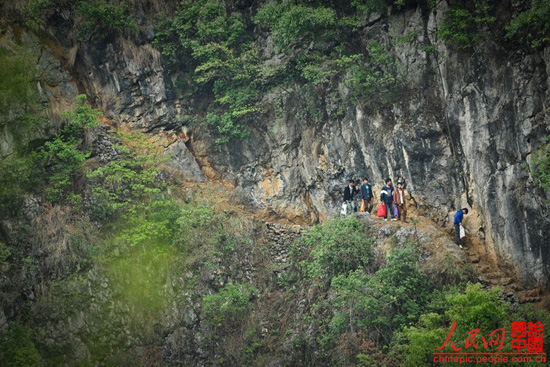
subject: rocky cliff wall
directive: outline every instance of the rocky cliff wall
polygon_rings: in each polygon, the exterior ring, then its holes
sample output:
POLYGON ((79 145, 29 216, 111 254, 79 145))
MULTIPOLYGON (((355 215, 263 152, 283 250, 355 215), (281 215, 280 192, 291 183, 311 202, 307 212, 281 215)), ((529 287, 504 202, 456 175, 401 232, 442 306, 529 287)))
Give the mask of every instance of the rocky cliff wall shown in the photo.
MULTIPOLYGON (((152 33, 138 44, 124 39, 98 47, 87 46, 78 50, 75 67, 80 85, 112 121, 155 133, 161 131, 177 139, 175 165, 186 172, 189 179, 220 179, 234 190, 240 200, 267 215, 282 217, 298 223, 319 221, 336 214, 339 210, 342 189, 349 178, 369 177, 379 191, 383 177, 404 178, 420 212, 449 227, 455 210, 466 205, 474 210, 466 227, 470 234, 485 240, 488 252, 505 268, 519 277, 526 286, 546 284, 550 273, 550 247, 545 240, 550 237, 550 223, 545 194, 532 180, 530 156, 549 134, 550 120, 548 115, 550 74, 550 48, 538 52, 504 48, 489 41, 477 52, 454 52, 437 39, 437 29, 448 6, 442 1, 432 12, 412 9, 375 20, 364 28, 361 44, 374 37, 390 45, 389 38, 418 32, 411 42, 391 44, 392 52, 398 57, 407 76, 407 87, 403 89, 397 102, 383 108, 363 108, 354 102, 346 85, 337 82, 321 91, 310 91, 321 106, 321 119, 313 119, 305 113, 304 88, 282 94, 283 116, 267 116, 252 126, 250 138, 225 145, 215 145, 199 127, 185 127, 185 117, 194 116, 205 101, 177 98, 160 54, 150 44, 152 33), (437 53, 429 52, 427 46, 435 47, 437 53)), ((281 58, 266 41, 265 52, 272 63, 281 58)))

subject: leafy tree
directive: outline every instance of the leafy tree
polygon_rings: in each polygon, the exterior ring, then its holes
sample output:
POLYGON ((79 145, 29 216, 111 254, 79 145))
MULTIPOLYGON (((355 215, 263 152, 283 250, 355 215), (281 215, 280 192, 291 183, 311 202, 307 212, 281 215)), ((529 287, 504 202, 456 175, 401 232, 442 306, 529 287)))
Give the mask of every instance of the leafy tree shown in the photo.
POLYGON ((157 243, 167 243, 171 244, 179 229, 177 221, 180 216, 180 208, 173 200, 166 200, 158 199, 151 202, 143 203, 139 202, 129 208, 123 216, 124 227, 116 237, 116 241, 122 244, 130 246, 152 242, 157 243))
POLYGON ((158 180, 158 175, 161 169, 161 164, 168 158, 162 154, 162 148, 150 142, 147 136, 139 133, 129 134, 118 132, 122 143, 114 147, 118 154, 117 158, 90 172, 86 176, 92 185, 92 198, 93 202, 90 208, 92 215, 98 219, 104 220, 118 212, 122 213, 132 207, 135 202, 142 201, 152 203, 156 197, 166 186, 162 181, 158 180))
POLYGON ((95 0, 91 1, 81 1, 77 3, 75 13, 82 18, 83 22, 78 31, 79 37, 89 39, 97 38, 104 40, 119 34, 127 34, 136 32, 138 28, 131 9, 126 3, 122 2, 115 3, 111 0, 95 0))
POLYGON ((403 332, 397 335, 396 340, 402 340, 403 344, 401 348, 403 351, 404 367, 429 366, 433 364, 433 349, 439 347, 449 333, 443 327, 443 316, 436 313, 428 313, 422 315, 419 319, 418 326, 405 326, 403 332))
POLYGON ((526 34, 532 48, 542 47, 550 42, 550 3, 545 0, 532 0, 529 10, 522 12, 509 23, 506 28, 507 31, 506 38, 511 39, 520 35, 521 34, 526 34))
POLYGON ((73 137, 65 137, 58 135, 52 140, 45 143, 44 150, 38 155, 39 159, 46 166, 48 185, 46 189, 49 200, 54 203, 58 203, 67 198, 70 192, 74 192, 76 188, 73 184, 75 183, 82 163, 88 158, 90 154, 79 150, 78 145, 82 142, 73 137))
POLYGON ((338 23, 337 13, 332 9, 325 7, 315 7, 300 5, 290 6, 284 3, 265 3, 259 10, 255 17, 255 21, 260 25, 269 26, 273 33, 274 40, 279 47, 288 50, 294 44, 304 45, 314 40, 319 42, 333 40, 338 23))
POLYGON ((399 64, 397 58, 380 43, 373 40, 368 43, 368 58, 364 61, 357 55, 351 55, 347 61, 350 65, 351 75, 347 80, 351 87, 359 104, 387 103, 393 100, 398 89, 402 86, 404 75, 399 68, 399 64))
POLYGON ((158 24, 156 37, 154 41, 155 45, 161 48, 163 54, 171 63, 173 67, 181 68, 188 72, 192 72, 200 63, 208 60, 214 54, 222 55, 227 51, 237 46, 242 40, 244 29, 242 17, 239 13, 228 15, 223 2, 216 0, 207 0, 195 1, 185 0, 180 3, 180 8, 173 18, 165 19, 158 24))
POLYGON ((429 292, 429 284, 426 278, 419 270, 417 264, 417 255, 412 247, 406 248, 396 248, 389 254, 387 265, 379 270, 374 276, 368 277, 360 270, 350 273, 349 276, 342 275, 335 277, 332 281, 332 286, 336 293, 335 304, 339 310, 331 321, 331 330, 336 334, 345 331, 344 327, 348 327, 352 331, 361 328, 367 329, 373 340, 386 344, 391 340, 393 332, 406 325, 414 324, 424 311, 429 292))
POLYGON ((11 322, 9 331, 6 333, 5 338, 0 344, 0 360, 2 360, 2 365, 8 367, 39 367, 40 357, 31 337, 32 332, 30 328, 15 322, 11 322))
POLYGON ((453 47, 464 50, 473 48, 488 36, 488 27, 495 22, 496 17, 490 14, 491 10, 490 6, 483 0, 477 0, 465 5, 452 5, 446 14, 438 34, 453 47))
MULTIPOLYGON (((534 175, 539 183, 546 193, 550 195, 550 141, 538 147, 533 154, 534 175)), ((546 140, 550 140, 549 136, 546 140)))
POLYGON ((10 257, 11 253, 10 249, 2 242, 0 242, 0 263, 4 262, 10 257))
POLYGON ((258 292, 256 288, 248 284, 229 284, 220 289, 218 293, 205 296, 203 300, 203 306, 206 322, 214 326, 219 327, 224 325, 229 327, 237 325, 242 319, 252 308, 251 298, 258 292))
POLYGON ((402 8, 405 4, 405 0, 353 0, 352 4, 358 11, 363 13, 367 15, 374 13, 383 13, 387 10, 388 6, 393 5, 398 9, 402 8))
POLYGON ((212 93, 216 102, 206 117, 206 121, 216 134, 216 143, 226 143, 232 138, 243 138, 248 136, 247 125, 258 111, 259 91, 258 87, 261 82, 259 70, 259 48, 255 43, 248 40, 244 32, 243 16, 239 13, 228 14, 223 2, 216 0, 205 0, 201 1, 183 1, 180 5, 180 9, 174 17, 162 21, 157 27, 157 33, 154 44, 161 49, 171 66, 191 76, 194 87, 208 94, 212 93))
POLYGON ((373 242, 365 225, 354 217, 347 218, 335 219, 326 222, 321 225, 317 225, 307 232, 302 238, 303 243, 311 248, 310 256, 312 261, 306 264, 306 272, 309 277, 323 277, 329 279, 340 274, 345 274, 356 269, 361 269, 368 266, 371 261, 372 251, 371 247, 373 242))
POLYGON ((56 134, 53 139, 45 143, 43 149, 39 150, 35 155, 35 160, 44 167, 48 183, 46 190, 49 200, 56 203, 72 198, 79 201, 78 197, 69 194, 77 192, 75 185, 77 178, 80 177, 80 169, 82 164, 90 155, 87 148, 83 144, 85 131, 98 125, 97 118, 101 115, 100 111, 94 109, 87 103, 85 95, 78 95, 75 101, 75 109, 62 115, 68 120, 61 129, 60 133, 56 134))

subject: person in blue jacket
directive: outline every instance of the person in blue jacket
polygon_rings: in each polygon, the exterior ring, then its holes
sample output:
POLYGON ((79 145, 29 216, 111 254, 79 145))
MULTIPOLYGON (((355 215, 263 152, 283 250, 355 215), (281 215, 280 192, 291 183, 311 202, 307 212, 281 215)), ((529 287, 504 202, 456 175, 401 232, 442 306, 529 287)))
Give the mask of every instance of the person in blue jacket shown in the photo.
POLYGON ((460 227, 462 226, 463 216, 468 213, 468 208, 464 208, 457 211, 454 217, 454 223, 456 235, 456 244, 461 248, 462 248, 460 236, 460 227))
POLYGON ((393 197, 394 189, 392 185, 392 182, 390 178, 385 178, 385 184, 382 188, 381 192, 381 196, 380 198, 382 203, 386 205, 386 217, 384 220, 391 216, 391 220, 397 220, 394 215, 393 201, 393 197))

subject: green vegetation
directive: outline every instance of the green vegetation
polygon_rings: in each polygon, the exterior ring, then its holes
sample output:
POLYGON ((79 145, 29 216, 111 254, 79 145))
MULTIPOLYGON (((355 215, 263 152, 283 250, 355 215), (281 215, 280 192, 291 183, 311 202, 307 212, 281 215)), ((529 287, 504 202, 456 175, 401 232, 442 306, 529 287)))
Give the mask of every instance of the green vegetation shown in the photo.
POLYGON ((532 48, 538 48, 548 44, 550 41, 550 3, 545 0, 531 0, 531 6, 528 10, 521 13, 508 24, 506 38, 510 39, 520 35, 526 35, 528 41, 529 41, 532 48))
POLYGON ((550 40, 550 4, 544 0, 532 0, 529 9, 522 12, 505 25, 506 33, 503 40, 493 29, 497 20, 493 5, 485 0, 478 0, 471 2, 464 1, 453 4, 447 12, 438 34, 453 47, 460 50, 465 50, 479 47, 484 41, 491 37, 502 42, 517 39, 521 41, 527 40, 532 48, 536 49, 547 45, 550 40))
POLYGON ((417 266, 417 256, 412 248, 398 248, 390 253, 387 265, 379 270, 374 276, 369 276, 361 269, 347 275, 340 275, 333 278, 331 284, 335 293, 334 303, 336 311, 330 323, 330 328, 333 335, 339 335, 347 331, 362 330, 368 333, 373 341, 383 346, 390 342, 394 331, 398 330, 403 326, 416 322, 424 309, 429 293, 429 285, 425 276, 421 274, 417 266))
POLYGON ((31 337, 32 332, 29 327, 14 322, 10 324, 10 328, 4 340, 0 340, 0 360, 2 360, 2 365, 6 367, 39 367, 40 357, 31 337))
POLYGON ((181 212, 181 208, 175 201, 165 200, 155 200, 150 203, 143 203, 139 202, 131 208, 119 219, 105 228, 103 242, 104 254, 96 259, 105 270, 105 276, 112 289, 116 294, 116 298, 125 306, 129 308, 130 327, 133 333, 154 337, 153 327, 166 309, 170 299, 174 299, 177 288, 170 286, 170 281, 176 272, 181 269, 183 259, 175 243, 179 230, 176 221, 181 212))
POLYGON ((25 0, 13 5, 18 11, 28 27, 35 29, 42 30, 47 27, 55 16, 65 12, 69 12, 76 17, 75 26, 74 30, 81 41, 111 41, 115 36, 135 34, 138 30, 138 25, 136 21, 135 9, 127 1, 109 0, 79 0, 75 1, 67 0, 25 0))
MULTIPOLYGON (((173 18, 164 20, 158 25, 155 42, 174 69, 180 70, 189 75, 194 87, 205 93, 214 95, 215 104, 209 112, 206 120, 217 134, 217 143, 227 142, 231 137, 244 138, 249 134, 243 126, 252 119, 258 110, 256 103, 259 97, 258 64, 259 48, 247 38, 244 32, 243 16, 239 13, 230 14, 222 2, 215 0, 205 1, 182 1, 178 12, 173 18)), ((185 87, 190 88, 184 83, 185 87)))
POLYGON ((0 263, 4 262, 8 259, 11 254, 11 252, 9 248, 2 242, 0 242, 0 263))
POLYGON ((368 51, 369 57, 366 61, 350 62, 350 68, 352 73, 348 80, 348 82, 353 90, 358 104, 363 105, 362 100, 373 101, 377 101, 380 103, 390 103, 395 100, 396 94, 402 87, 402 82, 405 77, 400 69, 398 62, 394 55, 385 48, 380 42, 372 40, 368 44, 368 51))
POLYGON ((353 0, 352 5, 359 11, 364 14, 369 15, 373 13, 384 13, 387 9, 389 5, 394 5, 397 9, 401 9, 405 5, 405 0, 353 0))
POLYGON ((204 297, 204 305, 205 321, 218 327, 224 325, 229 327, 238 325, 244 317, 252 308, 250 300, 255 293, 257 293, 257 289, 251 285, 241 284, 230 284, 221 288, 217 294, 209 295, 204 297))
POLYGON ((154 44, 159 48, 178 77, 175 86, 194 98, 213 97, 213 102, 205 108, 203 121, 212 129, 217 143, 225 143, 234 138, 240 139, 248 137, 249 132, 247 127, 263 114, 271 112, 277 113, 281 103, 263 100, 260 96, 272 93, 289 98, 297 97, 306 110, 316 111, 307 118, 318 119, 323 113, 314 86, 344 79, 350 86, 358 103, 365 107, 392 102, 393 94, 402 85, 403 77, 396 59, 381 43, 372 41, 365 53, 358 53, 355 46, 349 42, 357 32, 360 23, 357 16, 346 14, 338 5, 307 1, 294 3, 278 2, 263 3, 252 18, 252 22, 271 32, 278 53, 284 53, 283 59, 278 63, 269 62, 258 43, 250 37, 250 32, 246 28, 248 20, 239 12, 230 12, 230 7, 218 0, 186 1, 180 3, 180 9, 175 16, 165 19, 158 24, 154 44))
POLYGON ((0 122, 3 126, 7 121, 7 110, 21 110, 24 112, 36 112, 38 108, 38 91, 36 87, 36 83, 37 77, 34 57, 38 57, 31 52, 17 52, 8 48, 0 47, 0 62, 3 66, 0 70, 0 111, 2 115, 0 122))
MULTIPOLYGON (((534 169, 533 168, 534 175, 536 179, 546 193, 550 195, 550 141, 544 144, 543 144, 535 150, 532 156, 534 169)), ((550 137, 546 139, 550 140, 550 137)))
POLYGON ((33 29, 40 28, 45 28, 48 17, 52 15, 54 2, 51 0, 27 0, 26 5, 22 10, 22 14, 26 20, 26 25, 33 29))
POLYGON ((289 4, 279 3, 265 3, 259 10, 255 17, 255 21, 259 24, 269 26, 273 34, 274 42, 285 51, 289 51, 292 46, 301 45, 312 42, 313 40, 322 42, 331 41, 335 39, 336 34, 339 23, 335 10, 325 7, 319 7, 315 8, 310 6, 300 5, 289 6, 289 4))
POLYGON ((143 134, 129 134, 118 132, 120 143, 113 146, 117 154, 117 158, 86 174, 92 186, 92 198, 93 202, 90 208, 91 215, 97 219, 104 220, 113 215, 123 213, 130 208, 135 201, 142 201, 152 204, 152 198, 166 188, 166 184, 157 178, 163 163, 168 158, 162 154, 162 148, 149 141, 147 136, 143 134))
POLYGON ((34 52, 0 47, 0 104, 0 128, 11 146, 8 150, 0 152, 0 219, 17 213, 24 199, 25 194, 33 189, 37 182, 31 151, 28 144, 31 139, 35 138, 44 121, 36 84, 36 65, 37 57, 34 52))
MULTIPOLYGON (((511 321, 523 320, 530 321, 546 320, 550 316, 543 312, 536 314, 521 308, 517 313, 510 312, 510 304, 499 300, 500 288, 489 291, 483 290, 479 284, 460 283, 462 277, 452 272, 450 277, 431 277, 432 267, 419 268, 419 246, 413 242, 404 247, 396 247, 388 254, 386 264, 375 271, 376 263, 370 257, 370 236, 368 228, 362 226, 356 227, 356 218, 347 218, 327 222, 308 231, 292 250, 293 264, 306 271, 303 277, 287 277, 285 287, 291 292, 298 286, 308 289, 319 289, 309 301, 311 310, 303 315, 301 331, 310 334, 316 329, 315 341, 295 338, 295 350, 303 352, 316 365, 395 366, 434 366, 432 352, 444 342, 453 321, 457 323, 452 340, 457 346, 464 347, 464 341, 469 331, 477 328, 481 329, 478 339, 501 327, 505 328, 507 337, 505 348, 510 349, 510 329, 511 321), (365 254, 354 254, 355 259, 370 258, 343 268, 337 258, 348 258, 351 249, 368 249, 365 254), (449 284, 459 284, 450 288, 449 284)), ((442 256, 443 262, 448 262, 448 256, 442 256)))
POLYGON ((330 279, 335 276, 341 274, 345 274, 359 268, 363 269, 368 266, 371 261, 372 251, 371 246, 373 242, 366 231, 364 224, 359 221, 354 217, 342 219, 335 219, 328 221, 322 225, 317 225, 303 236, 302 240, 306 246, 312 247, 310 254, 311 262, 305 262, 304 264, 308 277, 326 277, 330 279))
POLYGON ((491 7, 482 0, 476 0, 476 1, 465 3, 462 5, 453 5, 447 12, 443 22, 439 31, 440 36, 452 46, 458 49, 470 49, 480 44, 480 42, 488 36, 489 28, 495 21, 496 17, 491 14, 491 7))
POLYGON ((67 123, 62 127, 60 132, 54 136, 52 140, 46 142, 43 149, 37 152, 35 156, 36 161, 45 169, 48 182, 46 190, 49 200, 53 203, 58 203, 69 200, 78 205, 81 203, 81 198, 76 194, 77 188, 75 184, 81 174, 80 169, 83 163, 89 156, 88 148, 83 145, 85 132, 98 124, 97 117, 100 116, 100 112, 92 108, 87 104, 85 95, 80 95, 76 98, 75 109, 62 115, 67 119, 67 123))
POLYGON ((75 10, 76 15, 82 18, 82 23, 79 27, 78 32, 79 37, 90 40, 95 39, 99 39, 104 40, 119 34, 126 34, 135 33, 138 29, 137 24, 134 18, 133 10, 124 2, 115 2, 112 0, 95 0, 91 1, 81 1, 76 4, 75 10))

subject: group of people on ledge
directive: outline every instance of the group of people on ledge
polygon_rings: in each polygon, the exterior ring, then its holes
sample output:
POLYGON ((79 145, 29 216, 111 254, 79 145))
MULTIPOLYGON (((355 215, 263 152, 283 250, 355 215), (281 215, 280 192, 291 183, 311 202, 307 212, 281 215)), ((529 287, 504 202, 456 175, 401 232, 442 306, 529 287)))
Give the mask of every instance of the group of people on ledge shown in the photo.
MULTIPOLYGON (((391 178, 386 178, 380 194, 380 206, 385 207, 385 211, 380 209, 377 215, 386 221, 391 218, 391 220, 402 220, 407 223, 407 218, 406 191, 404 187, 404 183, 400 181, 397 182, 397 188, 394 188, 391 178)), ((360 211, 370 213, 374 206, 374 195, 372 187, 369 183, 369 179, 365 177, 362 184, 358 190, 354 179, 350 179, 349 184, 345 187, 344 192, 342 214, 350 214, 357 211, 357 207, 355 199, 356 194, 360 193, 361 202, 360 211)), ((457 211, 454 217, 454 223, 457 246, 462 247, 461 240, 465 235, 464 230, 462 226, 463 216, 468 213, 468 208, 462 208, 457 211)))
MULTIPOLYGON (((384 220, 402 220, 407 223, 406 191, 404 187, 404 183, 400 181, 397 182, 397 188, 394 187, 390 178, 386 178, 383 186, 380 192, 380 205, 385 206, 385 211, 384 220)), ((351 213, 357 211, 357 207, 355 199, 356 194, 360 192, 361 204, 359 211, 371 213, 374 206, 374 195, 372 187, 369 183, 369 179, 365 177, 359 190, 356 186, 355 180, 350 179, 348 184, 344 190, 344 201, 345 213, 351 213)))

